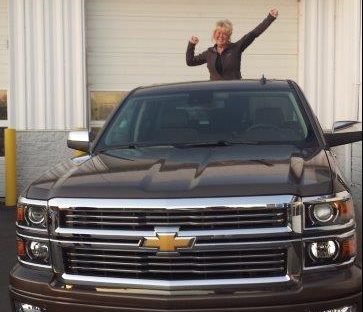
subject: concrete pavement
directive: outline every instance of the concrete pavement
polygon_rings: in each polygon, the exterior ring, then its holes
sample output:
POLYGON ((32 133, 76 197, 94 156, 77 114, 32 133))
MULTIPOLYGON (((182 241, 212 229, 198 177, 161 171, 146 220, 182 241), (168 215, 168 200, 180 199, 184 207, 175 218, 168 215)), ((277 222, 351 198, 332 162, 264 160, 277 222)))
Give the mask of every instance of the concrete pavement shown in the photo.
POLYGON ((16 262, 16 247, 15 224, 15 208, 9 208, 4 206, 0 198, 0 312, 9 312, 11 311, 9 299, 8 294, 8 276, 10 271, 12 267, 16 262))

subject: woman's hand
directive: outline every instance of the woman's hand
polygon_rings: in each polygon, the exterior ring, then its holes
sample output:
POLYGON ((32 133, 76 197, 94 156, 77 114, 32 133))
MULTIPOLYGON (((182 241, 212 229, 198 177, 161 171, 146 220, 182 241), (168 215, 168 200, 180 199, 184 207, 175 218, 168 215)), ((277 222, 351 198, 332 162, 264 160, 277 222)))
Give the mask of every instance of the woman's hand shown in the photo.
POLYGON ((279 14, 279 13, 278 9, 273 9, 268 13, 275 18, 277 18, 279 14))
POLYGON ((195 36, 192 36, 189 42, 195 45, 197 45, 199 42, 199 38, 195 36))

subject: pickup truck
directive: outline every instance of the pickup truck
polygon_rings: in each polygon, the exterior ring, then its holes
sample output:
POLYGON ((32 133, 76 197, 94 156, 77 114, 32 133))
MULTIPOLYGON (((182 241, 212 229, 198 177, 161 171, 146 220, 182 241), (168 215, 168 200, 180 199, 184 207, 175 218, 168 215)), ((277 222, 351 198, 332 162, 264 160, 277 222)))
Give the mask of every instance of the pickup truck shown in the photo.
POLYGON ((10 296, 14 312, 101 312, 112 311, 145 312, 360 312, 362 273, 358 258, 356 213, 361 207, 355 207, 350 190, 338 168, 331 148, 362 140, 361 123, 347 121, 335 123, 333 131, 324 132, 301 90, 294 81, 262 80, 180 83, 137 88, 130 93, 109 118, 95 139, 90 142, 88 130, 69 133, 68 146, 86 154, 55 166, 35 181, 21 194, 17 207, 17 244, 18 262, 10 274, 10 296))

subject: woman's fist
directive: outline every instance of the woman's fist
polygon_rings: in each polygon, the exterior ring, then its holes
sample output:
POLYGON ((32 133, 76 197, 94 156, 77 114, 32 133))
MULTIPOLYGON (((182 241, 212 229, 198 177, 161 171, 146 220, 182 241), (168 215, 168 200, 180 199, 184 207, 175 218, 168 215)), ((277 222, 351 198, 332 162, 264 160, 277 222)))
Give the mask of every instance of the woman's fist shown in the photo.
POLYGON ((192 44, 197 45, 199 42, 199 38, 195 36, 192 36, 190 40, 190 44, 191 42, 192 44))
POLYGON ((276 9, 272 9, 269 14, 274 17, 277 18, 279 14, 279 11, 276 9))

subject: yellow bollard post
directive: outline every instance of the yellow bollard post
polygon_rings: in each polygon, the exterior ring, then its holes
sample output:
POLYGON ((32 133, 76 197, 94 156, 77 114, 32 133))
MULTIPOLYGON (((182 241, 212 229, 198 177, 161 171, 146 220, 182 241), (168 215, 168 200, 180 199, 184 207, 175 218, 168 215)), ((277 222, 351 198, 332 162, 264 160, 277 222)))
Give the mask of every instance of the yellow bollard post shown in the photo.
POLYGON ((82 151, 76 150, 75 149, 74 156, 75 157, 80 157, 86 155, 86 153, 82 151))
POLYGON ((15 206, 17 202, 16 181, 16 133, 15 129, 11 129, 7 128, 9 129, 5 129, 4 137, 5 145, 5 203, 6 206, 15 206))

